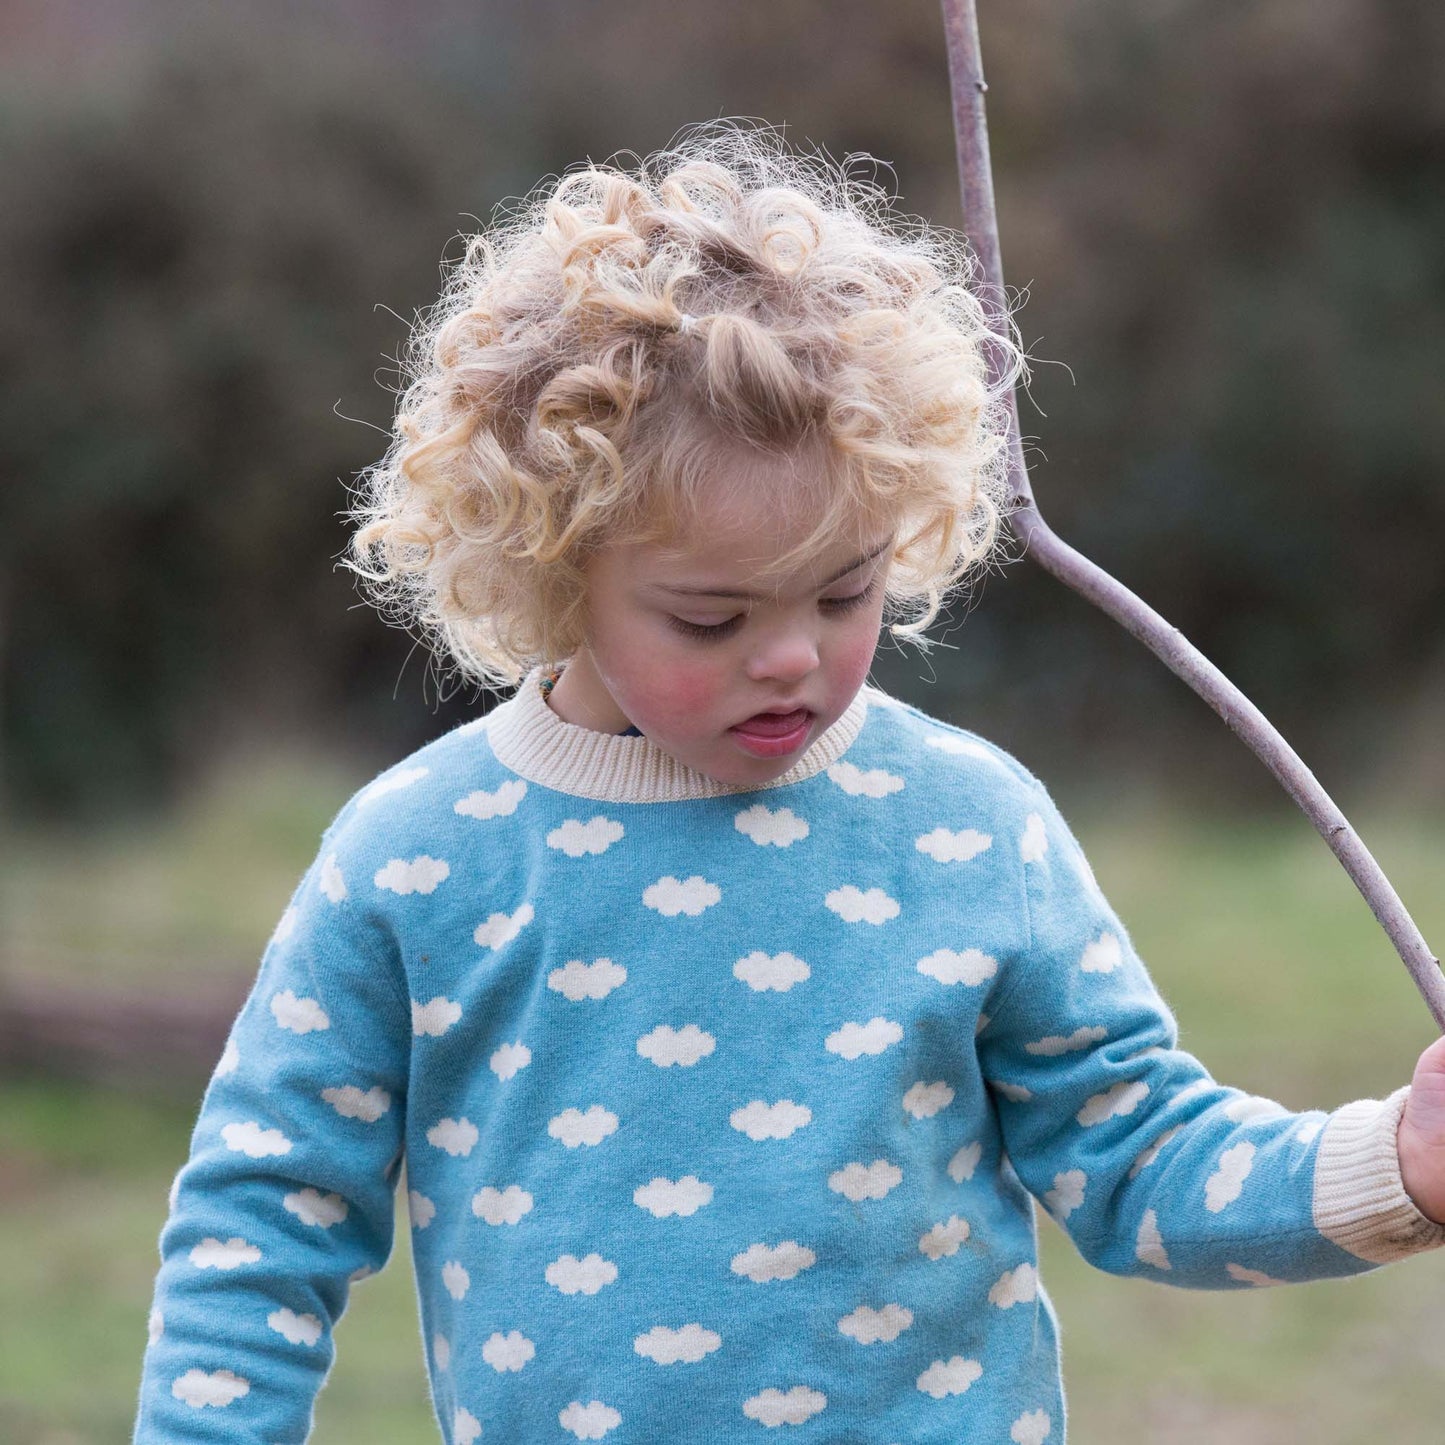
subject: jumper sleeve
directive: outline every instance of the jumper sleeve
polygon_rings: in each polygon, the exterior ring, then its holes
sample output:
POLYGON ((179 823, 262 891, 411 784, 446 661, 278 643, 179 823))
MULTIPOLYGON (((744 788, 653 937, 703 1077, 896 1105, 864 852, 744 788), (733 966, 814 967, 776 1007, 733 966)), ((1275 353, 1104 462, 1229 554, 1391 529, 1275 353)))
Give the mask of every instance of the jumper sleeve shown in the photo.
POLYGON ((1445 1230, 1418 1212, 1401 1185, 1393 1133, 1408 1089, 1383 1102, 1359 1101, 1334 1112, 1290 1113, 1279 1104, 1221 1085, 1179 1044, 1176 1023, 1103 896, 1074 837, 1040 789, 1018 838, 1029 924, 1029 946, 1002 978, 977 1043, 985 1076, 994 1092, 1009 1160, 1022 1180, 1096 1267, 1187 1287, 1231 1288, 1344 1275, 1445 1242, 1445 1230))
POLYGON ((314 1400, 333 1358, 332 1328, 346 1306, 350 1282, 383 1266, 391 1250, 395 1185, 400 1163, 410 1039, 406 988, 385 914, 368 901, 376 892, 369 877, 354 876, 344 841, 332 829, 278 926, 204 1098, 187 1162, 177 1176, 165 1227, 134 1437, 136 1445, 224 1441, 228 1445, 299 1445, 309 1432, 314 1400))

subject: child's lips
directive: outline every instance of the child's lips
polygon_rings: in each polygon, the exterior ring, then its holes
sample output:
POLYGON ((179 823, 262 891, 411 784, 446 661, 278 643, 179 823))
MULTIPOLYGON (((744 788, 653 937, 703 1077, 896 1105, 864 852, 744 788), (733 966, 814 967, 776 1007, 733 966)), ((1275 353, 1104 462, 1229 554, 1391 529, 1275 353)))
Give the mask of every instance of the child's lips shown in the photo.
POLYGON ((769 758, 782 757, 797 750, 806 741, 811 728, 813 714, 807 708, 800 708, 788 713, 766 713, 758 714, 729 729, 738 745, 756 757, 769 758))
POLYGON ((789 735, 807 723, 811 715, 807 708, 799 708, 787 713, 766 712, 757 714, 734 727, 735 731, 762 738, 781 738, 789 735))

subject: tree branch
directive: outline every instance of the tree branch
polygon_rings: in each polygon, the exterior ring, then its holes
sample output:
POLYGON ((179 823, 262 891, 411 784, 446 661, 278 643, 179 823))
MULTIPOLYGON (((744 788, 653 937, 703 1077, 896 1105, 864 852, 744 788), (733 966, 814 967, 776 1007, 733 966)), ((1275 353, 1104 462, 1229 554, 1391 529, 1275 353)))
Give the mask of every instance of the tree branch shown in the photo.
MULTIPOLYGON (((1435 957, 1385 874, 1339 809, 1300 758, 1254 704, 1176 628, 1106 572, 1056 536, 1045 523, 1034 500, 1022 448, 1015 396, 1010 392, 1009 479, 1012 505, 1011 524, 1030 558, 1123 626, 1203 698, 1259 757, 1318 830, 1358 888, 1398 952, 1441 1031, 1445 1033, 1445 980, 1435 957)), ((984 98, 987 89, 982 70, 975 0, 942 0, 951 85, 965 230, 980 265, 980 296, 1001 330, 1008 322, 993 191, 984 98)), ((994 379, 1002 375, 1004 357, 997 349, 989 356, 994 379)))

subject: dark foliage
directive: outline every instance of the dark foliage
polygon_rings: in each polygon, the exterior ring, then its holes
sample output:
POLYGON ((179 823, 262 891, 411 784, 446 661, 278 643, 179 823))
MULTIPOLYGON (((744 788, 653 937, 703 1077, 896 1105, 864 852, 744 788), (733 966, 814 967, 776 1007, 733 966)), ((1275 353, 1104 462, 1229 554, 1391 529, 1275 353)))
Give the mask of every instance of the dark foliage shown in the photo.
MULTIPOLYGON (((797 1, 769 7, 596 6, 565 0, 475 8, 441 0, 412 7, 247 7, 221 28, 155 24, 169 9, 133 1, 124 47, 91 45, 78 33, 12 37, 0 128, 17 143, 0 170, 0 263, 10 284, 0 311, 0 659, 6 789, 13 804, 81 817, 100 807, 163 802, 220 747, 308 734, 384 762, 481 703, 440 699, 422 658, 362 608, 333 562, 343 545, 344 483, 381 450, 404 319, 435 296, 438 259, 497 202, 580 158, 663 144, 679 125, 721 114, 763 115, 840 156, 859 147, 894 160, 906 210, 958 221, 941 26, 934 4, 797 1)), ((1019 320, 1040 365, 1024 427, 1036 440, 1035 492, 1055 526, 1175 620, 1314 756, 1337 768, 1378 754, 1445 680, 1445 407, 1445 110, 1440 103, 1445 13, 1425 0, 1074 5, 1055 0, 984 1, 982 13, 1006 271, 1032 295, 1019 320)), ((1208 782, 1255 778, 1252 763, 1180 687, 1113 627, 1022 565, 1014 565, 927 664, 885 652, 878 677, 997 737, 1043 768, 1103 773, 1129 757, 1208 782)))

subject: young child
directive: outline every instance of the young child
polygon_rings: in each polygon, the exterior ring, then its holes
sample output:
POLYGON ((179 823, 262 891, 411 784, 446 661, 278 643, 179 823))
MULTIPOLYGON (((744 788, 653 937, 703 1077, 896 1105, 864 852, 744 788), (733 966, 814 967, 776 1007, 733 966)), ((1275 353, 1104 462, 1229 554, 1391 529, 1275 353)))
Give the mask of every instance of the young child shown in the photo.
POLYGON ((1099 1268, 1182 1286, 1229 1289, 1356 1273, 1445 1241, 1445 1048, 1427 1050, 1410 1091, 1302 1115, 1218 1084, 1177 1042, 1176 1027, 1043 787, 1007 754, 866 684, 881 623, 915 637, 994 542, 1000 510, 1003 420, 982 359, 988 332, 959 237, 892 217, 884 193, 758 129, 704 127, 630 171, 595 165, 563 175, 469 249, 418 336, 392 448, 370 475, 353 557, 387 605, 432 630, 465 674, 516 694, 382 774, 342 808, 279 925, 208 1090, 166 1225, 135 1440, 300 1445, 351 1284, 388 1259, 395 1189, 404 1163, 425 1348, 436 1412, 447 1443, 789 1439, 819 1442, 1062 1442, 1065 1426, 1055 1317, 1036 1273, 1035 1198, 1099 1268))

